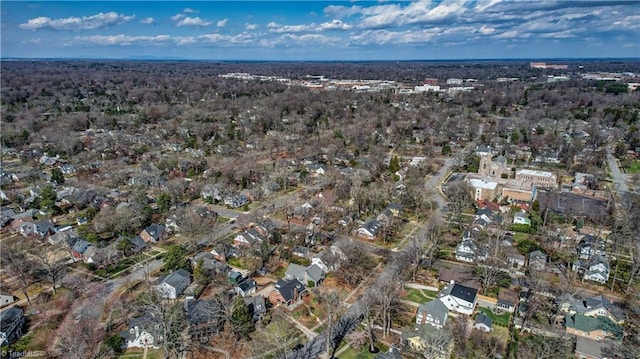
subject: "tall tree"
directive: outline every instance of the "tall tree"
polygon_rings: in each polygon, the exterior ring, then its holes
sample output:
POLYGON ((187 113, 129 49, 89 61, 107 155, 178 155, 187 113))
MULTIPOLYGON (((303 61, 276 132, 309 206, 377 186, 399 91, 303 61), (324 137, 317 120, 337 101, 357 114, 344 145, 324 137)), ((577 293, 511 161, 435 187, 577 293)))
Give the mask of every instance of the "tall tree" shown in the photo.
POLYGON ((0 259, 4 270, 13 278, 16 280, 19 285, 21 291, 25 296, 29 305, 31 305, 29 294, 29 287, 37 282, 38 278, 37 273, 37 265, 30 257, 25 246, 14 242, 15 243, 3 243, 3 249, 0 255, 0 259))
POLYGON ((53 294, 56 295, 56 288, 57 284, 61 281, 65 274, 66 270, 66 265, 63 261, 57 260, 49 253, 45 251, 40 251, 35 254, 37 269, 36 269, 39 276, 41 278, 46 282, 50 283, 52 288, 53 294))
POLYGON ((156 291, 149 287, 138 299, 137 306, 138 312, 151 315, 154 319, 162 338, 162 346, 164 350, 164 358, 178 358, 180 354, 185 351, 183 336, 182 334, 186 327, 186 317, 183 303, 175 301, 169 301, 162 299, 156 291))
POLYGON ((65 179, 61 169, 57 168, 53 168, 55 169, 52 169, 51 178, 51 182, 56 184, 61 185, 65 183, 65 179))
POLYGON ((247 306, 242 298, 238 298, 233 304, 231 318, 231 323, 232 329, 238 339, 243 339, 247 340, 250 339, 250 334, 255 331, 255 327, 252 316, 247 306))

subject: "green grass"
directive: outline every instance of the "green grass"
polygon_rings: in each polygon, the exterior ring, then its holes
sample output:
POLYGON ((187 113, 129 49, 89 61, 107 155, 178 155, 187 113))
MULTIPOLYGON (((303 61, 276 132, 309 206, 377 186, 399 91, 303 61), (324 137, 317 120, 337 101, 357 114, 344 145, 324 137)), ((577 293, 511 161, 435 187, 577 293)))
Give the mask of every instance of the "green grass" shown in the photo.
POLYGON ((360 351, 358 351, 352 347, 348 347, 345 351, 339 354, 338 357, 341 359, 365 359, 374 358, 378 354, 376 353, 369 353, 368 348, 367 350, 368 345, 366 345, 364 349, 360 351))
POLYGON ((633 161, 628 161, 626 160, 621 162, 624 168, 625 172, 629 174, 633 174, 640 173, 640 161, 637 160, 633 161))
POLYGON ((437 293, 433 291, 417 289, 411 288, 406 289, 408 294, 406 300, 416 303, 421 304, 432 300, 436 298, 437 293))
POLYGON ((478 307, 479 311, 490 317, 493 321, 494 324, 505 327, 508 327, 510 318, 510 313, 506 312, 500 315, 493 313, 490 309, 482 307, 478 307))

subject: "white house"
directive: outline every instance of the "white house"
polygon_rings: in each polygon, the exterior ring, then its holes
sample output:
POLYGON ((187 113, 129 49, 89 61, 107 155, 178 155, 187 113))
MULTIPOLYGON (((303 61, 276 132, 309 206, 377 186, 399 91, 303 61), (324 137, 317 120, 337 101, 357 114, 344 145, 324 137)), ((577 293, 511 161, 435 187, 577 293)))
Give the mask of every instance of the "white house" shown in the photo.
POLYGON ((464 286, 451 281, 451 283, 438 293, 438 297, 447 308, 451 311, 461 314, 471 315, 477 302, 477 296, 478 290, 474 288, 464 286))
POLYGON ((448 314, 448 309, 440 299, 435 299, 429 302, 421 304, 418 308, 416 315, 416 324, 420 325, 424 324, 428 324, 438 329, 440 329, 445 325, 448 314))
POLYGON ((15 302, 15 298, 12 294, 1 292, 0 293, 0 306, 4 306, 15 302))
POLYGON ((139 348, 152 347, 159 350, 162 339, 160 332, 160 326, 157 320, 154 320, 153 316, 146 314, 144 316, 131 319, 129 322, 129 330, 120 333, 120 336, 124 338, 127 349, 136 347, 139 348))
POLYGON ((514 214, 514 216, 513 223, 516 224, 528 225, 529 227, 531 224, 531 220, 527 217, 526 213, 522 212, 518 212, 514 214))
POLYGON ((585 269, 584 278, 586 280, 590 280, 595 281, 601 283, 605 283, 609 280, 610 270, 609 262, 607 258, 599 255, 594 255, 588 263, 588 265, 585 269))
POLYGON ((159 278, 158 283, 154 288, 159 294, 162 298, 167 299, 175 299, 182 294, 187 287, 191 284, 190 276, 189 272, 183 269, 178 269, 180 270, 175 271, 168 275, 159 278))
POLYGON ((474 328, 477 329, 481 330, 485 332, 491 332, 492 326, 492 319, 483 313, 479 313, 476 318, 476 320, 474 324, 474 328))
POLYGON ((475 261, 481 261, 487 258, 486 253, 482 248, 478 247, 476 243, 471 239, 463 239, 461 243, 460 242, 456 248, 455 255, 456 260, 472 263, 475 261))

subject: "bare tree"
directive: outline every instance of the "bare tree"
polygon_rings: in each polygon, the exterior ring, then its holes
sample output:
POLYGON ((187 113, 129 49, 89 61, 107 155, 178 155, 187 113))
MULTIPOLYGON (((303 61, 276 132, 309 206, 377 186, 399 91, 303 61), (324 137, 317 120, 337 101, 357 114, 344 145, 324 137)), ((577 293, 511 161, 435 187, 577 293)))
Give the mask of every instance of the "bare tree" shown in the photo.
POLYGON ((105 331, 100 322, 100 318, 102 305, 98 303, 98 299, 94 297, 80 304, 78 308, 70 312, 58 329, 51 341, 51 351, 61 358, 66 358, 79 359, 100 357, 99 353, 101 345, 105 337, 105 331))
POLYGON ((471 195, 472 191, 469 185, 464 182, 460 181, 449 185, 445 192, 450 202, 450 206, 452 213, 453 220, 457 222, 460 229, 464 228, 463 227, 462 220, 462 215, 464 211, 468 209, 473 201, 473 197, 471 195))
POLYGON ((396 267, 392 266, 384 271, 378 279, 372 288, 376 301, 376 305, 378 309, 382 324, 383 332, 383 338, 386 338, 390 331, 393 317, 397 313, 400 304, 398 295, 402 288, 402 282, 396 267))
POLYGON ((0 256, 2 266, 9 275, 17 281, 21 291, 25 296, 29 305, 31 305, 31 300, 29 296, 29 287, 37 282, 37 264, 32 260, 27 252, 26 247, 16 242, 3 244, 4 247, 0 256))
MULTIPOLYGON (((325 318, 325 325, 328 339, 334 338, 334 330, 337 322, 345 309, 342 305, 342 300, 338 292, 333 290, 327 292, 321 293, 317 296, 320 304, 326 313, 325 318)), ((326 351, 329 356, 329 354, 334 355, 337 348, 332 346, 334 340, 326 340, 326 351), (333 349, 333 354, 331 353, 333 349)))
POLYGON ((419 231, 408 243, 404 251, 400 254, 399 258, 402 268, 409 270, 412 281, 416 281, 416 276, 423 262, 429 267, 432 265, 437 248, 442 238, 443 227, 434 216, 424 228, 419 231))
POLYGON ((141 313, 149 314, 153 317, 159 327, 162 338, 162 344, 165 359, 178 357, 180 353, 184 351, 184 341, 182 337, 183 332, 186 326, 186 322, 184 306, 181 302, 169 301, 162 299, 157 292, 149 287, 146 292, 141 295, 138 302, 138 308, 141 313))
POLYGON ((260 358, 271 357, 286 359, 293 358, 292 348, 298 343, 301 336, 299 331, 293 323, 287 319, 285 314, 280 311, 275 311, 268 326, 270 330, 259 330, 252 341, 255 342, 254 349, 254 357, 260 358))
POLYGON ((420 353, 426 358, 437 358, 442 357, 448 353, 448 348, 452 340, 453 340, 452 335, 449 329, 445 328, 439 330, 435 330, 428 326, 420 326, 421 329, 418 334, 424 343, 424 350, 420 353))
POLYGON ((66 272, 66 265, 62 260, 57 260, 49 253, 45 251, 40 251, 35 254, 37 267, 37 271, 40 278, 47 282, 51 284, 54 296, 56 293, 56 285, 61 281, 64 276, 66 272))
POLYGON ((374 260, 370 253, 359 244, 355 242, 347 241, 343 241, 338 244, 338 246, 344 255, 345 259, 341 264, 341 270, 335 274, 337 279, 354 288, 371 273, 371 271, 375 266, 374 260))
POLYGON ((565 334, 559 337, 535 335, 528 336, 519 341, 517 354, 517 358, 563 358, 569 356, 571 345, 571 337, 565 334))

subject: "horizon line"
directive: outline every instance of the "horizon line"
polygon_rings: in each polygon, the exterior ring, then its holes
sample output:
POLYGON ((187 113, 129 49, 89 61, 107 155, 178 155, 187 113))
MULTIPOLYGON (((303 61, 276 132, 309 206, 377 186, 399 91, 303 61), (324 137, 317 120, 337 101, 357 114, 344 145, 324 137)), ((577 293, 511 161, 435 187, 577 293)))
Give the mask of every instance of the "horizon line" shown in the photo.
POLYGON ((164 61, 209 62, 294 62, 298 63, 311 62, 414 62, 458 62, 481 61, 583 61, 640 61, 640 57, 527 57, 463 58, 421 59, 361 59, 357 60, 349 59, 310 59, 306 60, 294 59, 215 59, 193 58, 171 57, 161 57, 142 55, 136 55, 124 57, 18 57, 0 57, 0 61, 31 61, 35 60, 62 61, 164 61))

